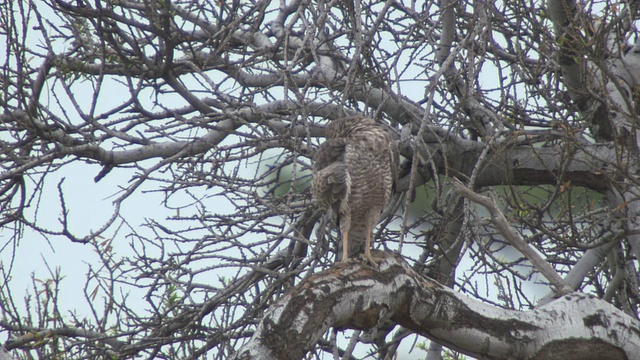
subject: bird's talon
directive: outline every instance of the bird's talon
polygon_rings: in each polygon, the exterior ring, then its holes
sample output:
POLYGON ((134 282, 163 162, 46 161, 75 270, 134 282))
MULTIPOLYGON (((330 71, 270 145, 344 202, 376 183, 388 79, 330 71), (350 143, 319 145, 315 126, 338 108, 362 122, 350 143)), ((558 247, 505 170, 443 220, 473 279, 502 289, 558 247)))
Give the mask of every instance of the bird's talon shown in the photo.
POLYGON ((385 260, 382 258, 377 258, 370 256, 365 256, 365 258, 364 260, 371 265, 375 267, 377 267, 382 260, 385 260))

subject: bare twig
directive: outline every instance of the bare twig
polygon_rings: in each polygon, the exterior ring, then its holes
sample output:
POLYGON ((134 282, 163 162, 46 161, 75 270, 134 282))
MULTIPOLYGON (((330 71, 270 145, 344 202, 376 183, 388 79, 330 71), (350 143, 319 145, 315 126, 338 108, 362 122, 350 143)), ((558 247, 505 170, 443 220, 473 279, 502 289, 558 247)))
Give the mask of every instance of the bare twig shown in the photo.
POLYGON ((492 221, 505 239, 528 259, 533 265, 551 284, 555 289, 556 293, 560 295, 565 295, 574 291, 571 287, 555 270, 550 264, 546 261, 516 233, 511 226, 493 198, 477 194, 468 188, 457 179, 453 179, 453 186, 456 192, 465 197, 483 206, 490 212, 492 221))

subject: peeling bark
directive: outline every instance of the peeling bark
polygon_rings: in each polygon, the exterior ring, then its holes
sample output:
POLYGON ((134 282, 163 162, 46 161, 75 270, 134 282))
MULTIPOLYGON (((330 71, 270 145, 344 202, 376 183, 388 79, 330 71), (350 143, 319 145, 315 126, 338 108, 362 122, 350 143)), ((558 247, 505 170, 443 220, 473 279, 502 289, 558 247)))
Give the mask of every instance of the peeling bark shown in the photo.
POLYGON ((384 258, 377 270, 356 260, 339 264, 308 279, 294 288, 268 309, 251 340, 236 354, 235 359, 302 359, 329 328, 370 330, 389 320, 428 338, 468 355, 485 359, 633 359, 640 353, 640 323, 609 304, 592 296, 580 293, 569 294, 540 308, 525 312, 503 309, 482 303, 459 294, 416 272, 400 256, 377 251, 375 256, 384 258))

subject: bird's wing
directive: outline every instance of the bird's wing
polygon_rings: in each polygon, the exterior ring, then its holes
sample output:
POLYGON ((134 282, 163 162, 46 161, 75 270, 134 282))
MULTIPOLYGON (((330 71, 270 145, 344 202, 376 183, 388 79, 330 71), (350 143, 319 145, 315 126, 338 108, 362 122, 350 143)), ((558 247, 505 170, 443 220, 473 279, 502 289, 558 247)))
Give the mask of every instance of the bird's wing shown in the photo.
POLYGON ((344 162, 345 150, 347 144, 344 139, 328 139, 320 145, 316 152, 314 156, 314 163, 313 168, 314 172, 322 169, 337 161, 344 162))
POLYGON ((336 207, 340 205, 341 200, 347 197, 350 187, 350 180, 347 168, 344 162, 345 150, 346 142, 341 139, 329 139, 318 148, 314 158, 315 162, 313 168, 314 172, 312 185, 314 198, 322 208, 333 208, 338 211, 336 207))
POLYGON ((347 197, 349 190, 349 177, 346 165, 342 162, 335 162, 315 173, 313 177, 313 196, 322 208, 334 208, 334 210, 338 210, 341 200, 347 197))

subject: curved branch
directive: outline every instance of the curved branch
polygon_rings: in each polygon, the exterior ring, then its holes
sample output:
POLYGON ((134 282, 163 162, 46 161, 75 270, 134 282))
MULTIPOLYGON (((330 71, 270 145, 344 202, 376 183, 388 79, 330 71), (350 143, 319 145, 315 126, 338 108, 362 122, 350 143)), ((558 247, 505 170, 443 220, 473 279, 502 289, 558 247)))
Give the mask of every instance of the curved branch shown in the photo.
POLYGON ((578 293, 565 296, 541 308, 528 312, 500 309, 463 296, 414 271, 400 256, 377 251, 376 256, 384 256, 378 270, 355 261, 337 265, 310 278, 297 286, 271 306, 264 316, 252 338, 236 355, 235 359, 301 359, 330 327, 369 330, 389 320, 465 354, 486 359, 503 359, 507 358, 528 359, 629 359, 640 353, 640 323, 609 304, 592 296, 578 293))

